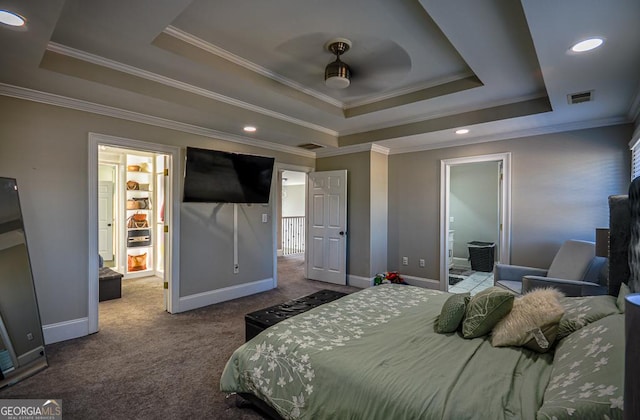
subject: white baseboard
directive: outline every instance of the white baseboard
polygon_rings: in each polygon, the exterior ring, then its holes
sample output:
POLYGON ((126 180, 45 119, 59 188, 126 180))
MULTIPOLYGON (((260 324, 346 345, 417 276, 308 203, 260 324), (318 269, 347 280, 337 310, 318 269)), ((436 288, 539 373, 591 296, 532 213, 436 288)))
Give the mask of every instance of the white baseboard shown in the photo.
POLYGON ((426 288, 430 289, 441 290, 440 281, 431 279, 424 278, 405 275, 401 274, 402 278, 410 285, 420 287, 426 288))
MULTIPOLYGON (((270 278, 262 280, 189 296, 179 298, 179 310, 176 312, 182 312, 213 304, 246 296, 270 290, 274 288, 274 282, 273 278, 270 278)), ((53 324, 43 325, 43 334, 45 345, 89 335, 89 322, 87 317, 53 324)))
POLYGON ((274 282, 273 278, 270 278, 261 280, 200 293, 179 298, 178 310, 173 313, 183 312, 218 303, 243 297, 270 290, 274 288, 274 282))
POLYGON ((347 278, 347 284, 350 286, 361 288, 367 288, 373 286, 374 280, 373 278, 370 278, 352 275, 348 275, 347 278))
POLYGON ((44 344, 50 344, 58 342, 81 337, 89 335, 89 322, 88 317, 45 325, 43 327, 44 344))

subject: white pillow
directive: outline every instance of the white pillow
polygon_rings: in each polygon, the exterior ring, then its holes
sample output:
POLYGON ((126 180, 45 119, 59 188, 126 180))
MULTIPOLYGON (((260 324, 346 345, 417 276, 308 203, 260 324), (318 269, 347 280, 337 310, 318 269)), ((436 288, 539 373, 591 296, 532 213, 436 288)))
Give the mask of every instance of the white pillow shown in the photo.
POLYGON ((519 298, 515 299, 511 312, 498 322, 492 331, 491 344, 496 347, 507 346, 523 346, 539 352, 544 352, 550 349, 557 334, 557 326, 564 313, 564 309, 559 300, 564 294, 553 288, 535 289, 519 298))

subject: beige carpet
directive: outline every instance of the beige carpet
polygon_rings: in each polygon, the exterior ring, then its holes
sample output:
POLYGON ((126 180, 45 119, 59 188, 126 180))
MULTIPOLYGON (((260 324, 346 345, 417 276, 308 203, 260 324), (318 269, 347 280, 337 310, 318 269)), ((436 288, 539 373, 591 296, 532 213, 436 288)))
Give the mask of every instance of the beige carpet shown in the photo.
POLYGON ((304 279, 303 262, 300 256, 278 258, 279 288, 267 292, 180 314, 170 315, 163 310, 163 292, 161 282, 155 278, 123 280, 122 299, 100 302, 100 331, 93 335, 46 346, 50 367, 38 374, 0 392, 0 399, 17 398, 63 399, 63 419, 261 419, 259 415, 249 408, 236 408, 234 399, 227 400, 219 388, 219 380, 225 364, 233 351, 244 342, 244 314, 324 289, 352 292, 359 289, 304 279))

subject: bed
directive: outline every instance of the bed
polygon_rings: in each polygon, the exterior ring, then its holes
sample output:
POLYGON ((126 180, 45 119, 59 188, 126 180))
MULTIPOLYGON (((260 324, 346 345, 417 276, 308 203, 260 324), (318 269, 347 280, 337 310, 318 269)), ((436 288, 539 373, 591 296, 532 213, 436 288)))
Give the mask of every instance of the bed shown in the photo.
MULTIPOLYGON (((388 284, 362 290, 289 319, 269 328, 236 350, 228 362, 221 378, 221 389, 257 401, 275 418, 292 419, 553 419, 623 419, 625 337, 624 332, 624 298, 630 291, 627 284, 634 279, 624 281, 611 280, 610 295, 573 298, 557 296, 554 304, 562 308, 552 323, 548 322, 514 345, 494 347, 498 333, 490 328, 468 337, 466 325, 470 306, 477 297, 464 297, 464 318, 453 332, 437 332, 449 314, 445 310, 455 298, 449 293, 404 285, 388 284), (549 346, 543 349, 529 344, 544 343, 546 338, 549 346)), ((480 301, 481 317, 488 317, 494 309, 480 301)), ((612 244, 619 245, 613 224, 623 220, 619 217, 611 226, 612 244)), ((503 320, 523 305, 513 302, 509 315, 501 315, 503 320)), ((634 248, 626 235, 624 247, 634 248)), ((498 293, 490 288, 486 294, 498 293)))

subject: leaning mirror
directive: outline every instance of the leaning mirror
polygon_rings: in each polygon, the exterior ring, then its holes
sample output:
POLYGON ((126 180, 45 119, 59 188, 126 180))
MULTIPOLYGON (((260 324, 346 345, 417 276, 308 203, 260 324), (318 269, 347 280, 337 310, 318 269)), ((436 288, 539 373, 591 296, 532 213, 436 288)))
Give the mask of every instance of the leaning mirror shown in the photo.
POLYGON ((17 183, 15 179, 0 177, 0 368, 0 388, 13 384, 47 367, 43 336, 23 222, 19 200, 17 183))

